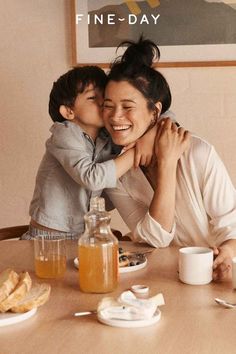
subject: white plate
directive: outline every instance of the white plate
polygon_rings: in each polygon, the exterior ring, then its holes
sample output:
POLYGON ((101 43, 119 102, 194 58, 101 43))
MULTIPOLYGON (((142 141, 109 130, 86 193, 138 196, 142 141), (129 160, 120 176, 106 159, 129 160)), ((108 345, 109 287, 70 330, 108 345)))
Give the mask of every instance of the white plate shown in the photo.
POLYGON ((137 265, 131 266, 119 267, 119 273, 124 273, 131 272, 139 270, 143 268, 147 265, 147 259, 145 256, 145 260, 141 263, 137 265))
POLYGON ((23 313, 14 313, 8 312, 0 314, 0 327, 6 326, 18 323, 28 319, 34 315, 37 311, 37 308, 33 308, 33 309, 27 312, 23 313))
MULTIPOLYGON (((119 267, 119 273, 124 273, 131 272, 139 270, 143 268, 147 265, 147 259, 145 256, 145 261, 137 265, 131 266, 119 267)), ((79 261, 77 257, 74 260, 74 266, 77 268, 79 268, 79 261)))
POLYGON ((105 324, 108 325, 116 327, 131 328, 144 327, 152 325, 156 323, 160 320, 161 316, 161 312, 158 308, 155 313, 151 319, 145 320, 128 320, 114 319, 110 319, 104 318, 98 313, 97 317, 100 322, 105 324))

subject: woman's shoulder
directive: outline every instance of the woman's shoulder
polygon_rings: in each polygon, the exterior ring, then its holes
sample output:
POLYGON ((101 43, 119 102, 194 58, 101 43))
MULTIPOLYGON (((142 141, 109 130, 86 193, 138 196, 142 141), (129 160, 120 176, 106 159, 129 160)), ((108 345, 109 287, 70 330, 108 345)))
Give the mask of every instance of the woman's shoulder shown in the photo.
POLYGON ((191 137, 189 149, 185 151, 186 152, 182 155, 181 160, 182 164, 189 166, 194 169, 196 168, 199 172, 199 173, 203 173, 207 167, 209 163, 209 161, 213 158, 214 160, 214 153, 215 149, 214 149, 213 145, 204 139, 194 134, 191 134, 191 137))
POLYGON ((190 149, 189 148, 190 154, 192 154, 196 157, 200 158, 200 159, 208 157, 214 148, 213 145, 204 139, 200 137, 195 134, 192 134, 191 136, 190 149))
POLYGON ((196 177, 199 182, 199 186, 203 186, 203 178, 208 168, 210 162, 212 158, 212 152, 214 149, 212 145, 204 139, 201 138, 195 134, 191 134, 190 146, 184 153, 181 157, 180 160, 181 171, 187 171, 187 174, 191 175, 196 177))

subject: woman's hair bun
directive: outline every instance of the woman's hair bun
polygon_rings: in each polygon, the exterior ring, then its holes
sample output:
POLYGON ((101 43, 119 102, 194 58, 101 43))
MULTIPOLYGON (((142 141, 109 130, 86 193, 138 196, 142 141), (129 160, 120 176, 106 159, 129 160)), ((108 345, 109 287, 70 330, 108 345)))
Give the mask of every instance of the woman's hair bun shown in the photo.
POLYGON ((142 35, 137 42, 131 41, 124 41, 120 44, 118 48, 122 46, 127 46, 127 48, 122 56, 121 55, 120 61, 127 64, 131 65, 140 66, 146 66, 151 67, 154 61, 158 61, 160 57, 160 52, 158 47, 154 42, 150 41, 152 40, 144 39, 142 35))

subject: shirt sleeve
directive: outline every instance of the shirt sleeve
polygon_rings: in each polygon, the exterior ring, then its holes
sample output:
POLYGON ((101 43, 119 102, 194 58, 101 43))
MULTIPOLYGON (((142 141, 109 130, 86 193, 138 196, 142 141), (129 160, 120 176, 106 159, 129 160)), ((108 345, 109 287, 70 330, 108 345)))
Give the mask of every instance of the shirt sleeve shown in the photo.
POLYGON ((169 117, 170 118, 174 121, 176 121, 176 116, 174 112, 170 110, 166 110, 168 111, 163 112, 160 117, 161 118, 165 118, 169 117))
POLYGON ((175 223, 170 233, 163 229, 159 223, 154 219, 153 219, 149 213, 149 206, 142 202, 133 198, 129 194, 126 190, 123 184, 119 180, 117 188, 106 190, 106 192, 114 206, 115 206, 122 218, 131 231, 131 235, 130 233, 129 236, 134 242, 143 242, 147 243, 156 248, 167 247, 174 238, 175 228, 175 223))
POLYGON ((210 219, 209 221, 212 228, 212 233, 215 245, 218 246, 223 242, 230 239, 236 239, 236 191, 227 172, 226 168, 213 147, 212 147, 210 152, 205 171, 203 183, 203 199, 206 211, 210 219))
POLYGON ((73 180, 84 188, 93 191, 100 190, 106 188, 111 188, 116 186, 116 167, 113 158, 104 162, 96 162, 96 156, 93 161, 93 148, 91 142, 91 147, 86 145, 85 141, 83 140, 82 133, 76 131, 72 128, 61 125, 54 130, 51 138, 47 141, 46 146, 47 150, 51 153, 73 180))

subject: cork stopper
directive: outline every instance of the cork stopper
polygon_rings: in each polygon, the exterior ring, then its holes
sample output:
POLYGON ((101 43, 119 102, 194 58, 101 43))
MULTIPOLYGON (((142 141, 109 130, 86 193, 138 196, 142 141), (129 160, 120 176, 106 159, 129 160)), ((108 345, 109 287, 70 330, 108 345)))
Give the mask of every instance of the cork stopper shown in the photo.
POLYGON ((101 197, 93 197, 95 198, 91 198, 90 203, 90 211, 94 210, 99 211, 105 211, 105 199, 101 197))

